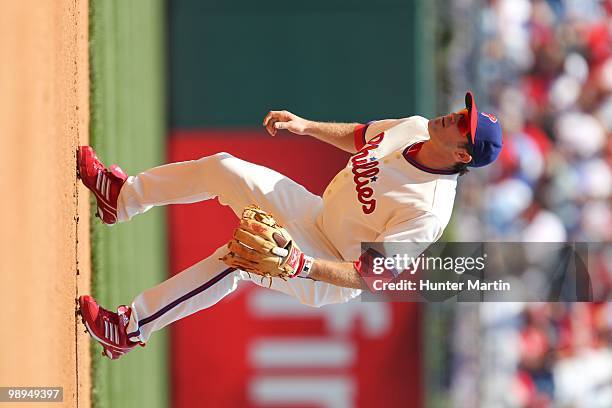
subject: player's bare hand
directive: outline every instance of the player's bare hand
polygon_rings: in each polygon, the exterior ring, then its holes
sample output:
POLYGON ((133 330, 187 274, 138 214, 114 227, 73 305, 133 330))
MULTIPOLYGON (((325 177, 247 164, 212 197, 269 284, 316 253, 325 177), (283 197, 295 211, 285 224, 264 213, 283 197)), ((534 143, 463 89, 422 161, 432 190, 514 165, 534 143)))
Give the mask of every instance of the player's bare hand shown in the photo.
POLYGON ((278 129, 285 129, 295 134, 302 135, 306 135, 309 121, 298 116, 290 112, 284 110, 282 111, 271 111, 264 117, 263 125, 271 136, 275 136, 278 129))

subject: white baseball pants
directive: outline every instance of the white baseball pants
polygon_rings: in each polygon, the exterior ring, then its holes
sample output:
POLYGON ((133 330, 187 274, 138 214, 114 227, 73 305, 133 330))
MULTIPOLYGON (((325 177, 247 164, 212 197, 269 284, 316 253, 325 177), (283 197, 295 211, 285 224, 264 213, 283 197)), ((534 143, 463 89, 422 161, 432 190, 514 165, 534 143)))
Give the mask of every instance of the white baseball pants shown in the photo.
MULTIPOLYGON (((123 222, 156 206, 171 204, 186 204, 218 197, 222 205, 229 205, 239 218, 244 207, 254 204, 273 214, 292 236, 305 253, 316 258, 340 260, 338 252, 314 222, 323 204, 322 198, 309 192, 302 186, 282 174, 267 168, 241 160, 227 153, 220 153, 197 160, 174 163, 153 168, 128 179, 120 192, 118 203, 118 219, 123 222)), ((132 302, 132 315, 128 328, 128 335, 146 343, 152 333, 177 320, 213 305, 236 289, 239 281, 249 280, 261 286, 268 286, 270 280, 261 281, 259 276, 249 276, 245 271, 230 269, 219 258, 226 253, 225 245, 208 257, 160 284, 139 294, 132 302)), ((328 304, 348 301, 359 295, 360 290, 340 287, 323 282, 298 277, 289 280, 273 279, 271 288, 295 297, 303 304, 316 307, 328 304)))

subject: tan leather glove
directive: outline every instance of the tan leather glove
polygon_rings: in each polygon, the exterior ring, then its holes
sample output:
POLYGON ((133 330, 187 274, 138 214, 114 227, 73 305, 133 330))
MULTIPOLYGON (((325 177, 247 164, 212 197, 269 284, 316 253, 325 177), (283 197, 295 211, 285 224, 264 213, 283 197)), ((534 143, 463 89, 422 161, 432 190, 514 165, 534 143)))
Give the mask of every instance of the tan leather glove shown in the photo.
POLYGON ((264 211, 255 205, 244 208, 239 227, 234 230, 233 239, 228 242, 229 252, 221 258, 228 266, 243 270, 264 277, 270 278, 270 286, 274 277, 285 279, 291 278, 301 274, 307 276, 314 260, 307 256, 301 251, 288 232, 278 224, 272 215, 264 211))

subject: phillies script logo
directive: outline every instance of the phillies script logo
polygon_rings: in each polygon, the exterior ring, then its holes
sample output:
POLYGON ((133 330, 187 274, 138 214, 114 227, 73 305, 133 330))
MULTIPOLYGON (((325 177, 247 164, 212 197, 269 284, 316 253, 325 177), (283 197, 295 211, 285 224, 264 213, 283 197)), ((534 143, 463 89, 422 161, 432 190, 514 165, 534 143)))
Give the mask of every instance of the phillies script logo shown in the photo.
POLYGON ((493 115, 485 112, 481 112, 482 115, 486 117, 493 123, 497 123, 498 119, 493 115))
POLYGON ((377 148, 384 138, 384 131, 373 138, 355 155, 351 157, 353 178, 358 200, 362 205, 362 211, 366 214, 371 214, 376 209, 376 201, 373 197, 375 191, 368 184, 375 182, 377 179, 376 175, 379 173, 379 163, 375 156, 368 158, 369 151, 377 148))

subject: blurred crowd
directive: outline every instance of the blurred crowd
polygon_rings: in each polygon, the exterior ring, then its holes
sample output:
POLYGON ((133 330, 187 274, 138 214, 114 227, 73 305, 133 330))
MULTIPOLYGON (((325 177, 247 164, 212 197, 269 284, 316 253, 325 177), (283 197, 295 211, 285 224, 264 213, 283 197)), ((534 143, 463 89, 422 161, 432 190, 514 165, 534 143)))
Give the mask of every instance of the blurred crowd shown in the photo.
POLYGON ((518 407, 541 408, 551 407, 570 408, 606 408, 612 406, 612 350, 609 345, 612 340, 612 303, 529 303, 507 303, 490 303, 479 308, 469 304, 458 304, 455 310, 461 314, 461 319, 455 319, 451 349, 453 359, 449 399, 454 407, 518 407))
MULTIPOLYGON (((612 128, 612 0, 456 0, 457 17, 473 23, 472 42, 466 48, 464 40, 457 41, 449 53, 449 67, 465 70, 466 81, 457 80, 456 88, 474 83, 482 110, 498 113, 504 129, 504 149, 497 165, 487 172, 475 171, 461 180, 459 204, 454 216, 456 239, 463 241, 517 241, 542 242, 586 241, 592 243, 592 272, 602 276, 607 288, 612 280, 612 128)), ((480 400, 486 406, 549 407, 612 407, 612 306, 608 304, 559 304, 480 305, 484 348, 479 363, 486 376, 481 371, 480 400)), ((456 356, 454 390, 456 406, 467 406, 470 393, 456 389, 470 383, 457 377, 465 367, 467 352, 458 348, 456 356)), ((456 344, 465 331, 455 328, 456 344)))
POLYGON ((609 346, 612 339, 612 326, 610 325, 611 305, 607 303, 582 303, 574 304, 570 307, 557 303, 531 304, 520 314, 520 329, 518 337, 518 369, 512 380, 512 394, 515 405, 535 407, 562 406, 607 407, 612 405, 612 351, 609 346))
POLYGON ((477 240, 564 241, 612 242, 612 18, 612 0, 491 0, 483 10, 480 18, 479 33, 470 58, 476 61, 474 67, 479 97, 483 99, 486 108, 498 114, 504 127, 505 145, 497 166, 487 174, 488 188, 479 190, 480 180, 465 180, 466 188, 462 188, 468 205, 461 206, 459 237, 477 240), (483 220, 487 229, 470 228, 470 222, 482 225, 483 220))
POLYGON ((612 339, 612 303, 576 303, 572 304, 554 303, 499 303, 482 306, 479 313, 479 326, 483 334, 478 353, 472 360, 472 366, 478 366, 478 397, 474 400, 460 382, 455 383, 455 405, 460 406, 544 408, 548 407, 601 408, 612 406, 612 350, 610 346, 612 339))

